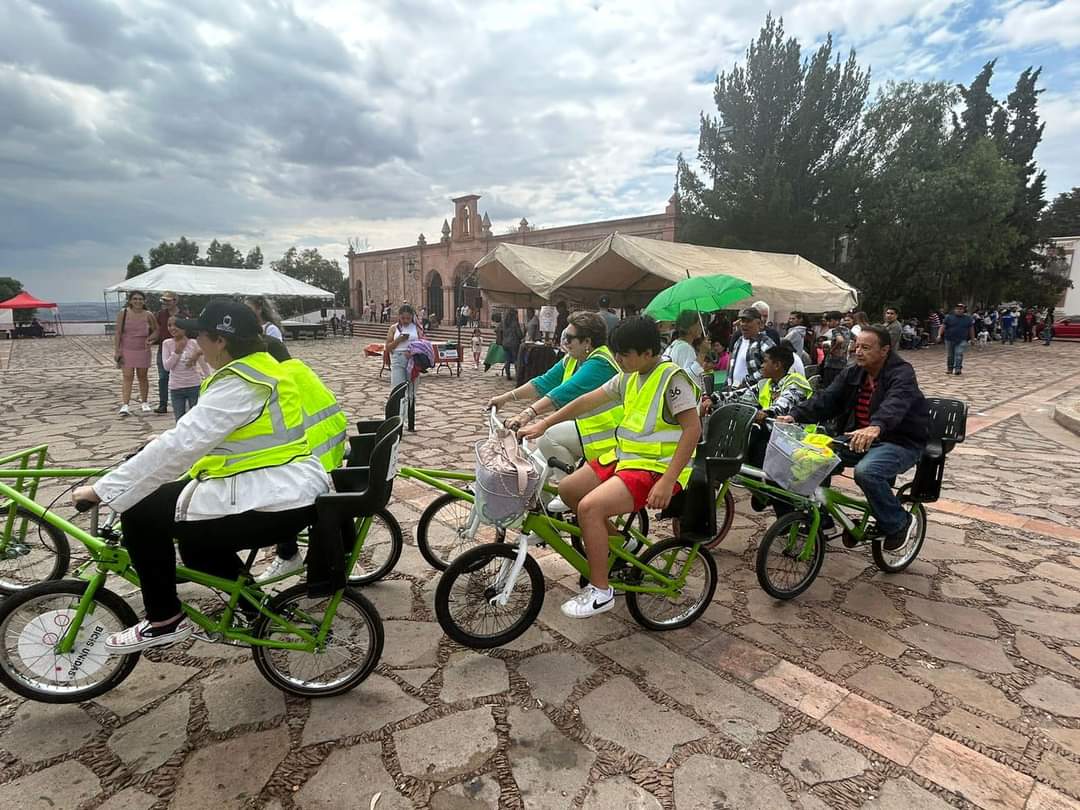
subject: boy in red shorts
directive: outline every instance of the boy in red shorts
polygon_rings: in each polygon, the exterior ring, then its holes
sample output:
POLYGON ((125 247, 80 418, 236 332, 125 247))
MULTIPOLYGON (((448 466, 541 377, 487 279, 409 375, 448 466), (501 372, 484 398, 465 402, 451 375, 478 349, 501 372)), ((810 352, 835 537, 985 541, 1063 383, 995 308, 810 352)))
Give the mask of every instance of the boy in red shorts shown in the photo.
POLYGON ((616 431, 616 450, 585 465, 559 483, 560 498, 576 512, 590 568, 590 584, 579 594, 561 606, 564 614, 574 618, 585 618, 614 608, 614 594, 607 577, 609 518, 631 513, 647 506, 654 509, 666 508, 674 494, 687 483, 701 430, 697 409, 699 394, 686 372, 671 362, 660 360, 661 338, 656 322, 647 317, 629 318, 615 329, 608 342, 623 373, 616 375, 603 386, 576 399, 543 420, 530 424, 520 435, 533 440, 554 425, 583 415, 611 401, 623 401, 623 417, 616 431))

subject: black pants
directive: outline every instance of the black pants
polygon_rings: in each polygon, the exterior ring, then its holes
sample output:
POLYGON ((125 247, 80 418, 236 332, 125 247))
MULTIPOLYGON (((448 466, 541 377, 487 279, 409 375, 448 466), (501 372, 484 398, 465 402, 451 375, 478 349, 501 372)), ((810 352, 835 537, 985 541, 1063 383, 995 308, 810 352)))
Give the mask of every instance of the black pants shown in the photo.
POLYGON ((190 522, 176 522, 174 518, 177 501, 187 481, 181 480, 164 485, 122 514, 123 543, 129 552, 132 564, 140 579, 146 618, 154 622, 166 620, 180 612, 180 602, 177 595, 174 538, 179 541, 180 556, 186 566, 225 579, 238 579, 243 566, 236 551, 271 546, 295 537, 302 529, 315 522, 315 508, 311 507, 275 512, 252 511, 213 519, 190 522))

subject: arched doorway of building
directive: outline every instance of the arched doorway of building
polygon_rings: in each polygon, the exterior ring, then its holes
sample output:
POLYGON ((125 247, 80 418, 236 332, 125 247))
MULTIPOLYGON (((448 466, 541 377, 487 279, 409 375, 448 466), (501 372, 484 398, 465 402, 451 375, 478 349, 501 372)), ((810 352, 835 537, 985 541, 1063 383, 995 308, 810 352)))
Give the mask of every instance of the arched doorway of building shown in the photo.
POLYGON ((357 282, 356 287, 356 291, 355 304, 353 308, 355 316, 358 317, 362 314, 365 303, 363 291, 363 282, 357 282))
POLYGON ((477 278, 478 273, 474 265, 467 262, 461 262, 454 271, 454 309, 455 321, 459 316, 462 306, 466 304, 475 309, 480 308, 481 296, 477 278))
POLYGON ((444 320, 444 308, 443 283, 440 274, 436 271, 432 271, 428 284, 427 293, 427 307, 429 314, 440 322, 444 320))

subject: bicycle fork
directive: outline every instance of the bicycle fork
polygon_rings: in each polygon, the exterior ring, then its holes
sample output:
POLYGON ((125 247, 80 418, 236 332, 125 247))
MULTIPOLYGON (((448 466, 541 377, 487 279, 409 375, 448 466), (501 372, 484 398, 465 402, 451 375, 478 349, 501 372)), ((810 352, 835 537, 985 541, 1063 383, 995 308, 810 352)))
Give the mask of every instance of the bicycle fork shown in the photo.
POLYGON ((516 557, 512 562, 504 559, 500 567, 500 571, 495 580, 494 586, 499 592, 488 600, 490 605, 502 607, 507 604, 513 591, 514 586, 524 566, 524 561, 528 554, 529 538, 528 534, 521 534, 518 540, 518 547, 516 557))

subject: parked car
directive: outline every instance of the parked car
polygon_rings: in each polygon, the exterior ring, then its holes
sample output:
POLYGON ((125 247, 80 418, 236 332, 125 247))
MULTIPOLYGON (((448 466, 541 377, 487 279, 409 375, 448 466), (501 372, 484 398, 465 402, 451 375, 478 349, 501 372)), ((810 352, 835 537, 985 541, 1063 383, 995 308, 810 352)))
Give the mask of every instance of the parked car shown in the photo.
POLYGON ((1065 338, 1080 339, 1080 315, 1074 315, 1063 318, 1054 322, 1054 339, 1065 338))

